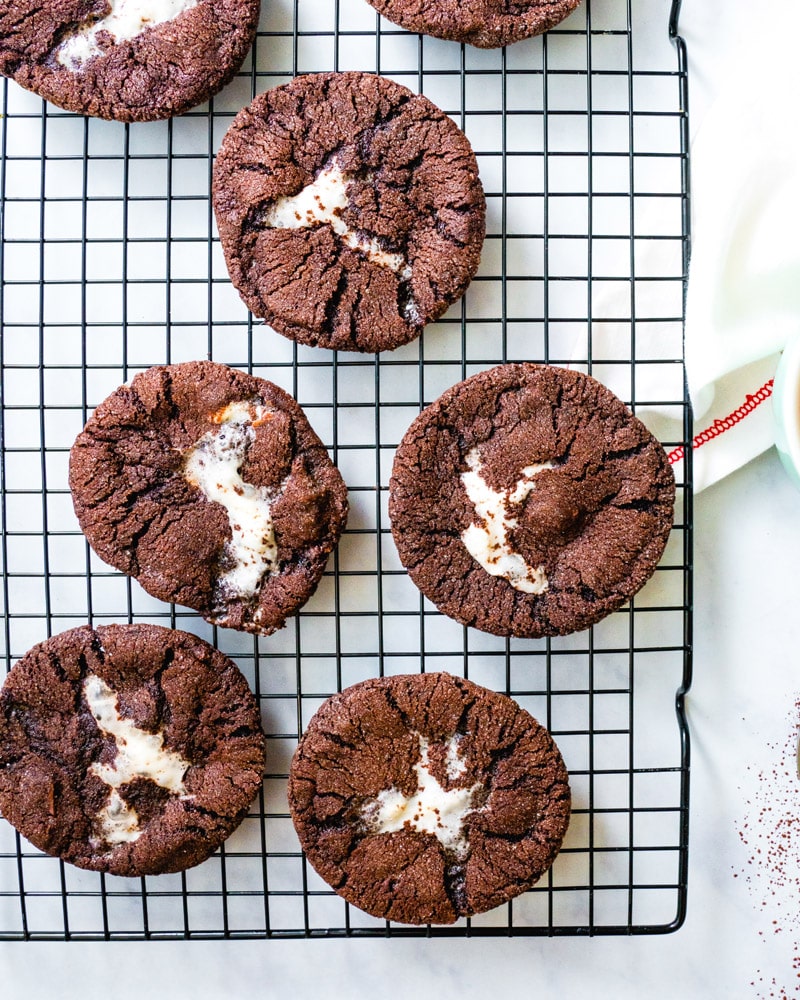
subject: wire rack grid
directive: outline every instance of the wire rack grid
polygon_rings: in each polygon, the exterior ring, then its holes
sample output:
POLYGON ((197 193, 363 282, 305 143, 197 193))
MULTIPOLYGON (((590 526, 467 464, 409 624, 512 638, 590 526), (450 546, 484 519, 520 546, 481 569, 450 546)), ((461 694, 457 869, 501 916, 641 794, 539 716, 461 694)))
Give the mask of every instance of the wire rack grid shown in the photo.
POLYGON ((256 46, 240 74, 212 103, 171 122, 126 126, 66 114, 10 83, 3 83, 0 176, 0 315, 2 319, 2 641, 6 670, 36 641, 85 622, 153 622, 188 629, 213 642, 240 665, 260 699, 269 749, 264 789, 242 826, 210 861, 184 874, 134 880, 83 872, 39 853, 0 819, 0 939, 103 939, 414 935, 546 935, 668 932, 681 925, 686 907, 689 746, 681 699, 691 677, 691 454, 681 477, 677 522, 659 570, 634 601, 587 632, 549 640, 505 640, 460 627, 423 600, 399 565, 387 519, 387 485, 395 447, 418 411, 456 381, 502 361, 528 360, 577 366, 606 382, 653 428, 680 427, 664 445, 689 444, 691 423, 683 372, 683 295, 688 254, 686 56, 677 31, 678 1, 590 0, 547 36, 489 52, 409 34, 380 19, 363 0, 265 0, 256 46), (213 156, 234 114, 256 94, 306 71, 375 70, 429 96, 467 132, 476 151, 488 200, 488 233, 481 269, 467 296, 415 343, 375 358, 303 348, 254 323, 228 281, 208 199, 213 156), (449 928, 407 928, 375 920, 348 906, 321 882, 302 856, 288 813, 285 778, 298 735, 325 697, 368 676, 445 669, 512 695, 552 730, 570 768, 575 810, 564 848, 545 880, 510 904, 449 928), (347 531, 313 600, 280 633, 264 640, 212 627, 184 608, 164 606, 93 556, 77 527, 67 486, 68 449, 94 406, 119 384, 151 365, 203 357, 229 363, 279 383, 301 402, 349 484, 352 510, 347 531))

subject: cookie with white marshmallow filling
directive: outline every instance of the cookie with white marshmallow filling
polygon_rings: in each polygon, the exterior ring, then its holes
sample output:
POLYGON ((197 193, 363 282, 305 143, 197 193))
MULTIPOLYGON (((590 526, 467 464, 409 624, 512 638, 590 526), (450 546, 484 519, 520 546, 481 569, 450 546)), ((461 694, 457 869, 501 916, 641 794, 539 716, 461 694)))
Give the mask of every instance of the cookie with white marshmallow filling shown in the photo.
POLYGON ((388 79, 365 73, 352 72, 305 75, 260 95, 235 118, 224 139, 214 166, 213 203, 230 278, 250 310, 280 333, 301 343, 335 349, 371 352, 393 349, 410 341, 463 294, 478 267, 485 230, 485 202, 475 157, 465 134, 429 100, 388 79))
POLYGON ((149 121, 181 114, 217 93, 239 69, 255 37, 261 0, 9 0, 0 11, 0 72, 62 108, 82 114, 122 121, 149 121))
POLYGON ((444 613, 466 625, 503 636, 535 637, 561 635, 587 628, 629 600, 654 573, 672 526, 675 489, 673 474, 663 447, 615 395, 588 375, 552 366, 508 364, 480 373, 453 387, 421 413, 404 437, 396 454, 390 486, 389 513, 401 561, 420 590, 444 613))
POLYGON ((570 814, 570 792, 565 764, 549 733, 512 699, 446 673, 385 677, 354 685, 326 701, 311 720, 292 761, 289 784, 289 808, 302 845, 313 867, 344 899, 375 916, 409 924, 443 924, 496 907, 531 887, 553 863, 566 832, 570 814))
POLYGON ((70 485, 78 521, 97 555, 116 568, 136 578, 150 595, 191 607, 215 624, 260 634, 273 633, 308 600, 318 583, 345 524, 348 509, 346 486, 297 402, 273 383, 209 361, 154 367, 115 391, 97 408, 73 446, 70 457, 70 485))
POLYGON ((243 820, 262 783, 266 751, 258 706, 243 675, 228 658, 195 636, 151 625, 111 625, 94 629, 88 626, 61 633, 34 647, 12 668, 0 693, 0 813, 39 849, 78 866, 128 877, 180 871, 204 861, 243 820))

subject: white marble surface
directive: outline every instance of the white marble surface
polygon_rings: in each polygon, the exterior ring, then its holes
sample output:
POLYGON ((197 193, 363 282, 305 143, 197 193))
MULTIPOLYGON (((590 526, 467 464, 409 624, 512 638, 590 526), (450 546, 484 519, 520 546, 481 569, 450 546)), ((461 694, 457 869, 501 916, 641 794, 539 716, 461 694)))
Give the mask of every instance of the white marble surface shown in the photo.
POLYGON ((797 559, 800 552, 800 494, 790 484, 773 450, 696 499, 696 668, 689 706, 693 746, 688 920, 680 931, 664 937, 586 939, 286 941, 155 944, 0 944, 0 965, 4 997, 80 997, 84 1000, 139 998, 144 973, 131 974, 145 960, 153 995, 203 1000, 227 996, 285 997, 294 1000, 409 995, 419 998, 513 996, 584 998, 589 997, 728 1000, 771 996, 757 981, 775 979, 791 998, 792 960, 800 945, 800 914, 792 927, 780 898, 791 905, 792 889, 780 890, 776 901, 768 877, 752 886, 734 875, 746 866, 748 856, 737 835, 761 768, 769 767, 795 723, 791 715, 800 686, 800 617, 797 613, 797 559), (771 922, 777 915, 783 932, 774 934, 771 922))
MULTIPOLYGON (((765 871, 749 883, 736 875, 747 867, 748 853, 737 836, 764 768, 769 770, 796 724, 794 705, 800 689, 797 561, 800 554, 800 494, 790 484, 772 451, 696 499, 695 680, 688 704, 693 746, 688 919, 680 931, 664 937, 582 939, 289 941, 152 944, 0 944, 0 995, 10 998, 138 998, 143 994, 198 999, 223 997, 349 998, 408 995, 418 998, 499 996, 653 998, 683 997, 722 1000, 799 995, 792 961, 800 947, 800 915, 791 917, 796 890, 774 886, 765 871)), ((701 0, 686 0, 682 28, 692 54, 692 127, 699 128, 725 57, 746 28, 747 0, 728 0, 723 21, 718 7, 701 0)))

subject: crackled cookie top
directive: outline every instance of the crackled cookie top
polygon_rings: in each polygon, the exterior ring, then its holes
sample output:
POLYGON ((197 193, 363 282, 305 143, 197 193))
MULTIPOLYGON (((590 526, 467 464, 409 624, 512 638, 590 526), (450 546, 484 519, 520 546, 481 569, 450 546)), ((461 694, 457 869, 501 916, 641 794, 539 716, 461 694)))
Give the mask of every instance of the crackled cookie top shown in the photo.
POLYGON ((230 277, 249 308, 280 333, 306 344, 346 350, 379 351, 407 343, 462 295, 478 267, 485 230, 485 203, 474 154, 463 132, 430 101, 385 78, 363 73, 328 73, 301 77, 261 95, 237 116, 224 139, 215 164, 212 199, 230 277))
POLYGON ((552 864, 569 823, 570 795, 566 767, 549 733, 511 699, 446 673, 406 675, 364 681, 327 700, 314 716, 300 742, 290 769, 289 804, 301 843, 315 869, 341 896, 374 916, 411 924, 445 923, 495 907, 531 887, 552 864))
POLYGON ((483 372, 453 387, 419 415, 403 439, 396 455, 390 487, 390 519, 400 557, 415 583, 439 609, 460 622, 498 635, 535 636, 564 634, 588 627, 627 601, 650 578, 663 551, 672 524, 675 482, 664 449, 616 396, 591 377, 556 367, 514 363, 483 372))
POLYGON ((241 673, 229 659, 195 636, 151 625, 113 625, 94 629, 87 626, 58 635, 31 649, 11 670, 0 693, 0 813, 38 848, 78 866, 128 876, 180 871, 203 861, 239 825, 261 785, 265 761, 264 741, 257 703, 241 673))
POLYGON ((579 5, 580 0, 483 0, 367 0, 384 17, 408 30, 440 38, 464 42, 483 48, 501 47, 531 36, 541 34, 554 27, 568 16, 579 5))
POLYGON ((79 522, 94 550, 110 564, 136 578, 147 591, 160 599, 188 605, 219 625, 264 634, 274 631, 312 595, 344 525, 347 513, 346 486, 297 402, 272 383, 208 361, 153 368, 114 392, 97 409, 73 447, 70 459, 70 485, 79 522))
POLYGON ((123 121, 145 121, 171 117, 205 101, 229 81, 241 64, 254 39, 261 0, 9 0, 0 11, 0 72, 62 108, 84 114, 123 121))

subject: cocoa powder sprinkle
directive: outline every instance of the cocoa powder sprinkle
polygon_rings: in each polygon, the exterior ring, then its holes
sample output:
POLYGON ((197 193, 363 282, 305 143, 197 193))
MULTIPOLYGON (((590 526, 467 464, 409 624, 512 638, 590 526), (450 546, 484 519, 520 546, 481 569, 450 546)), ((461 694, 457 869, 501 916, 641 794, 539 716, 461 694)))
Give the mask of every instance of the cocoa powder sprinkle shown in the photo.
POLYGON ((745 815, 737 824, 737 833, 749 855, 746 868, 733 872, 734 879, 742 877, 754 902, 768 922, 759 931, 759 936, 785 934, 793 939, 793 954, 791 969, 786 970, 786 984, 759 969, 751 983, 759 1000, 800 997, 800 842, 800 778, 797 771, 797 743, 800 732, 800 696, 788 718, 788 733, 783 743, 768 744, 774 763, 759 771, 754 793, 745 802, 745 815))

